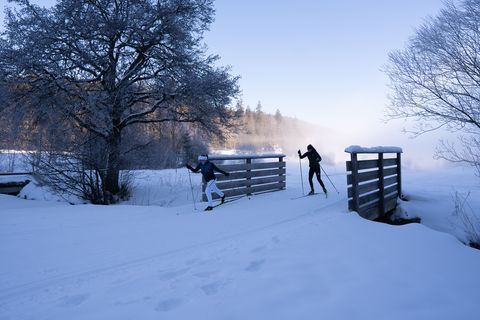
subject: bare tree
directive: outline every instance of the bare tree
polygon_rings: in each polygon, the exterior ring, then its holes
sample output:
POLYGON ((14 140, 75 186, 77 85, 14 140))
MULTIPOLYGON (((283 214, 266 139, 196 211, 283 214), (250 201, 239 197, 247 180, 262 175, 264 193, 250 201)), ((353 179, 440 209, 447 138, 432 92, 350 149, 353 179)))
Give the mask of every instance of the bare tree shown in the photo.
POLYGON ((420 27, 409 41, 405 49, 393 52, 389 56, 389 63, 385 70, 390 79, 393 93, 387 115, 390 119, 411 118, 419 121, 414 131, 415 135, 443 128, 458 133, 460 138, 456 143, 444 141, 438 147, 436 156, 452 161, 469 163, 475 167, 480 176, 480 14, 480 0, 464 0, 457 6, 450 2, 446 3, 445 8, 435 17, 431 17, 420 27))
POLYGON ((14 95, 9 101, 12 106, 31 104, 39 112, 54 112, 62 114, 73 126, 86 130, 104 141, 104 161, 100 175, 104 191, 115 196, 120 190, 119 181, 122 135, 125 128, 150 123, 176 122, 195 123, 214 134, 219 133, 232 121, 233 112, 227 107, 238 92, 237 77, 231 76, 228 68, 216 66, 217 56, 207 55, 202 36, 214 19, 213 0, 59 0, 53 8, 42 8, 32 4, 27 0, 10 0, 19 8, 6 11, 6 29, 0 39, 0 70, 5 73, 0 81, 6 82, 14 95))

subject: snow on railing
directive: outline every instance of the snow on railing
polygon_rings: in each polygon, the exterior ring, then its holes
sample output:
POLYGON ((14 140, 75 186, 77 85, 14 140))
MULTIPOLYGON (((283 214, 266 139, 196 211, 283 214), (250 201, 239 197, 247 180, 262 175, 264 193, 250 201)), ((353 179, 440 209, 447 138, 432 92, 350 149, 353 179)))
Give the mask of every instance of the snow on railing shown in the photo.
POLYGON ((345 152, 350 153, 397 153, 403 153, 402 148, 399 147, 389 146, 365 147, 362 147, 357 145, 353 145, 348 147, 345 149, 345 152))

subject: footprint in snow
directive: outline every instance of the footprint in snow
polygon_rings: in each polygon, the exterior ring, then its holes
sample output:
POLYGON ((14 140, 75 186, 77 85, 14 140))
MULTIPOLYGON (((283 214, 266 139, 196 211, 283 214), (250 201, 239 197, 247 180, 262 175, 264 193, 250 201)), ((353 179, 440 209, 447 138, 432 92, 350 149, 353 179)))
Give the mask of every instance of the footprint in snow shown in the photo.
POLYGON ((227 279, 225 278, 200 286, 200 288, 206 296, 211 296, 216 294, 222 289, 226 287, 231 283, 231 279, 227 279))
POLYGON ((181 299, 175 298, 170 298, 172 299, 167 299, 160 302, 158 304, 155 310, 161 312, 167 312, 179 307, 183 304, 183 301, 181 299))
POLYGON ((87 294, 79 294, 77 295, 65 296, 60 299, 60 305, 64 307, 72 307, 77 306, 84 302, 84 301, 88 299, 89 295, 87 294))
POLYGON ((199 261, 199 259, 195 258, 191 259, 190 259, 185 262, 185 263, 187 266, 191 266, 195 264, 195 263, 199 261))
POLYGON ((168 271, 161 271, 159 277, 160 280, 171 280, 175 278, 179 277, 187 273, 190 269, 191 268, 183 268, 183 269, 168 271))
POLYGON ((220 282, 214 282, 202 286, 200 287, 202 291, 203 291, 205 295, 210 296, 216 294, 219 290, 222 285, 222 283, 220 282))
POLYGON ((257 247, 251 250, 251 253, 258 253, 264 251, 266 248, 266 246, 261 246, 257 247))
POLYGON ((200 278, 209 278, 219 273, 217 272, 219 271, 206 271, 204 272, 200 272, 192 274, 194 276, 200 278))
POLYGON ((267 261, 265 259, 261 259, 259 260, 255 260, 251 262, 250 263, 245 269, 245 271, 251 272, 255 272, 261 269, 262 265, 267 261))

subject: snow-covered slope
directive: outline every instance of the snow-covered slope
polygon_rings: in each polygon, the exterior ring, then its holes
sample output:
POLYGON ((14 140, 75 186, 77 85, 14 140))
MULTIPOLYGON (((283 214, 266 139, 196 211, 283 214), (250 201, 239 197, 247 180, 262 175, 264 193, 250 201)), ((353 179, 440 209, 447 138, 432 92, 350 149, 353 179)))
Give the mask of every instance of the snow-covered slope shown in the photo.
MULTIPOLYGON (((452 236, 417 224, 396 227, 364 220, 346 209, 345 175, 331 168, 325 168, 342 194, 336 195, 332 188, 328 199, 320 195, 292 200, 301 193, 301 187, 294 163, 290 163, 287 178, 287 190, 244 198, 217 208, 211 214, 193 210, 187 173, 179 170, 174 177, 182 186, 166 186, 175 200, 165 207, 124 205, 108 206, 79 205, 73 206, 58 202, 28 201, 0 195, 0 319, 321 319, 476 319, 480 313, 477 293, 480 286, 480 252, 463 245, 452 236)), ((411 182, 406 177, 405 191, 411 182)))

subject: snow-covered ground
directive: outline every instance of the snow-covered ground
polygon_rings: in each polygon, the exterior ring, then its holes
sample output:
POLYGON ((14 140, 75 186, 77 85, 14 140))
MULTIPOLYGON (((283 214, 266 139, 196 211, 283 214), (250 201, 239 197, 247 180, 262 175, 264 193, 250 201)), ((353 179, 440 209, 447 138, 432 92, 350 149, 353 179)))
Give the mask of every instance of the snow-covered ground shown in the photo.
MULTIPOLYGON (((478 319, 480 312, 478 300, 480 251, 465 246, 452 235, 434 229, 461 234, 453 220, 455 192, 471 192, 470 205, 479 212, 480 184, 470 171, 454 169, 443 172, 404 171, 404 193, 411 199, 400 206, 410 216, 421 216, 426 225, 416 224, 393 226, 365 220, 346 210, 346 180, 343 167, 326 169, 341 194, 337 194, 324 178, 331 195, 327 199, 320 195, 292 200, 302 193, 297 162, 287 163, 287 190, 254 196, 220 206, 211 213, 194 210, 188 174, 184 169, 136 173, 133 196, 129 203, 115 206, 72 205, 50 201, 30 201, 8 196, 0 196, 0 319, 299 319, 478 319)), ((200 175, 192 175, 195 199, 199 197, 200 175)))

